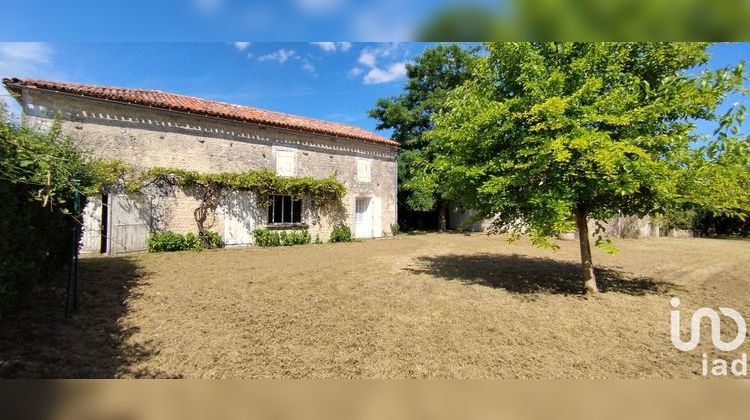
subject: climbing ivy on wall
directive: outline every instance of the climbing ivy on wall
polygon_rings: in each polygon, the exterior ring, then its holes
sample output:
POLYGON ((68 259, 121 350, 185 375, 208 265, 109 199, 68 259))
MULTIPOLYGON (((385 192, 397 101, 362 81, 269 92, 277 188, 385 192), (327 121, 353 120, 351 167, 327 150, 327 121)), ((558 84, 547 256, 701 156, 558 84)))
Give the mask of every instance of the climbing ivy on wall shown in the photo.
POLYGON ((238 172, 204 173, 176 168, 164 167, 153 167, 142 172, 133 179, 127 182, 125 188, 127 192, 135 192, 149 185, 161 185, 178 186, 182 188, 200 188, 218 192, 223 191, 244 191, 255 192, 258 196, 260 205, 269 205, 272 195, 289 195, 297 198, 301 198, 309 194, 314 206, 323 206, 339 203, 346 193, 344 185, 332 176, 322 179, 318 179, 310 177, 282 177, 267 169, 258 171, 238 172))
MULTIPOLYGON (((259 206, 270 205, 273 195, 289 195, 299 199, 309 195, 312 206, 319 208, 341 208, 346 189, 342 183, 335 179, 333 175, 323 179, 308 177, 282 177, 267 169, 258 171, 238 172, 203 173, 196 171, 166 167, 152 167, 125 181, 125 192, 134 193, 151 185, 159 187, 179 187, 185 190, 193 189, 201 204, 195 209, 194 214, 199 231, 203 231, 209 213, 215 210, 218 205, 222 192, 229 191, 247 191, 257 194, 259 206)), ((111 166, 119 169, 118 165, 111 166)))

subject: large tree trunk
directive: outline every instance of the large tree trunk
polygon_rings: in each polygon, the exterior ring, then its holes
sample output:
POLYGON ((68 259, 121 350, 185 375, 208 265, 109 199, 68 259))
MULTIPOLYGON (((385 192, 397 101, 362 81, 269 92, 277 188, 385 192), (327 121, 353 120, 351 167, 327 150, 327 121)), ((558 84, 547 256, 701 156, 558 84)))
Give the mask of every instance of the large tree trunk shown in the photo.
POLYGON ((598 294, 598 289, 594 272, 593 267, 589 238, 589 234, 586 213, 579 208, 575 210, 575 215, 578 233, 580 248, 582 267, 583 282, 586 293, 598 294))
POLYGON ((437 204, 438 212, 438 231, 443 232, 447 230, 447 221, 448 205, 447 201, 441 200, 437 204))

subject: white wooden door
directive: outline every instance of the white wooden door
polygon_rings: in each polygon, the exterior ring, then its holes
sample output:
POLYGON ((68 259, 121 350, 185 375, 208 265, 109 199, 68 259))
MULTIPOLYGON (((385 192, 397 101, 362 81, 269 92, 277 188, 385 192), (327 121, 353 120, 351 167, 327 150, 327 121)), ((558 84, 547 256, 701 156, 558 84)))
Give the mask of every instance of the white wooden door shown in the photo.
POLYGON ((372 225, 371 200, 369 197, 357 197, 355 200, 355 237, 360 238, 367 238, 372 237, 372 225))
POLYGON ((101 250, 102 226, 102 195, 97 195, 88 197, 87 202, 82 215, 82 232, 80 253, 99 253, 101 250))
POLYGON ((228 194, 221 206, 221 213, 223 214, 224 230, 224 241, 226 246, 236 246, 249 245, 253 243, 253 238, 252 234, 257 216, 257 211, 253 193, 247 192, 228 194))
POLYGON ((137 200, 123 194, 109 195, 109 223, 108 254, 115 254, 140 251, 145 250, 150 232, 149 224, 151 207, 149 199, 141 200, 137 200))

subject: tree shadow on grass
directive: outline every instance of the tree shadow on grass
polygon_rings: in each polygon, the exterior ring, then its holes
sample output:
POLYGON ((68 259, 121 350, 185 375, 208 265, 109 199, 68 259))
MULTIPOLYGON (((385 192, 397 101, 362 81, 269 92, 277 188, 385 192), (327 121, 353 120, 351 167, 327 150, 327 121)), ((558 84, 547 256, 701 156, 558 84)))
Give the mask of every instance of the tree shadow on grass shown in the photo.
MULTIPOLYGON (((533 294, 542 293, 572 295, 583 294, 584 290, 582 285, 580 264, 566 261, 517 255, 507 255, 485 253, 473 255, 457 255, 425 256, 417 259, 417 266, 405 269, 414 274, 428 274, 444 279, 460 281, 467 284, 476 284, 496 288, 502 288, 509 292, 519 294, 533 294)), ((595 272, 600 292, 612 292, 638 296, 650 294, 665 294, 678 288, 674 283, 659 281, 650 278, 634 276, 609 268, 596 267, 595 272)))
POLYGON ((52 289, 40 290, 30 304, 26 304, 0 321, 0 377, 43 378, 108 378, 125 376, 144 377, 176 377, 166 372, 137 368, 138 364, 147 360, 157 352, 150 344, 131 344, 127 339, 137 332, 137 328, 124 326, 120 320, 128 312, 128 300, 140 296, 136 288, 144 282, 144 274, 131 257, 107 257, 103 258, 82 258, 79 263, 78 288, 78 309, 68 319, 64 319, 64 287, 67 278, 63 276, 52 289))

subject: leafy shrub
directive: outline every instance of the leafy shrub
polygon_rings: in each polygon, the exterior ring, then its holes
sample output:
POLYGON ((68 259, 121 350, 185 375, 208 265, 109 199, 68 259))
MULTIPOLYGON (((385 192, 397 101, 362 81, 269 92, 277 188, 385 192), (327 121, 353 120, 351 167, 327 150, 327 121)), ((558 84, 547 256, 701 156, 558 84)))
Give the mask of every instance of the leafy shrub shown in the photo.
POLYGON ((666 211, 662 217, 664 226, 667 230, 676 229, 692 229, 697 216, 696 210, 689 208, 674 208, 666 211))
POLYGON ((214 249, 223 247, 224 245, 223 241, 221 237, 217 232, 205 229, 199 232, 198 236, 200 240, 201 246, 204 249, 214 249))
POLYGON ((149 252, 168 252, 188 250, 200 251, 203 248, 199 236, 192 233, 188 233, 184 235, 170 231, 165 231, 161 232, 154 232, 149 236, 147 247, 149 252))
POLYGON ((76 211, 84 208, 86 203, 85 195, 96 192, 101 181, 101 166, 92 157, 76 148, 71 140, 61 134, 60 122, 56 121, 48 132, 40 132, 7 119, 4 106, 0 103, 0 207, 0 302, 0 320, 5 311, 26 304, 34 291, 45 291, 60 274, 79 242, 81 230, 73 228, 81 223, 74 218, 76 211), (76 207, 76 191, 81 202, 76 207))
POLYGON ((181 235, 171 231, 165 231, 161 232, 152 232, 149 237, 147 244, 147 248, 149 252, 164 252, 179 251, 184 249, 184 237, 181 235))
POLYGON ((291 244, 292 239, 291 238, 287 239, 287 232, 285 231, 280 231, 282 232, 278 232, 279 236, 279 241, 281 246, 290 246, 291 244))
POLYGON ((307 229, 294 230, 290 231, 273 231, 266 228, 260 228, 253 231, 256 246, 265 247, 290 246, 310 243, 311 237, 307 229))
POLYGON ((310 236, 308 230, 296 230, 292 231, 286 232, 281 232, 280 235, 282 235, 282 246, 289 246, 310 243, 310 236))
POLYGON ((191 232, 184 235, 183 244, 184 242, 184 249, 187 250, 199 251, 202 250, 200 237, 191 232))
POLYGON ((352 235, 351 230, 348 226, 344 225, 338 225, 331 231, 330 241, 335 243, 338 242, 352 242, 352 235))
POLYGON ((747 237, 750 235, 750 214, 747 214, 744 219, 737 216, 716 215, 706 211, 698 211, 693 221, 692 230, 700 236, 710 236, 723 235, 747 237))
POLYGON ((264 229, 255 229, 253 232, 255 243, 258 246, 264 247, 273 246, 271 242, 271 231, 267 229, 263 228, 264 229))
POLYGON ((394 223, 390 225, 391 232, 394 237, 400 233, 400 226, 398 223, 394 223))

